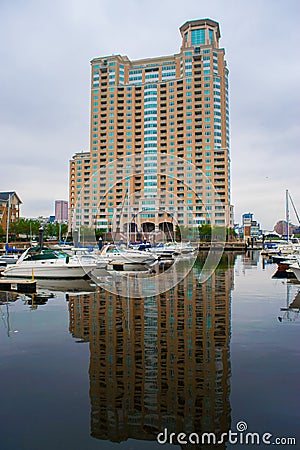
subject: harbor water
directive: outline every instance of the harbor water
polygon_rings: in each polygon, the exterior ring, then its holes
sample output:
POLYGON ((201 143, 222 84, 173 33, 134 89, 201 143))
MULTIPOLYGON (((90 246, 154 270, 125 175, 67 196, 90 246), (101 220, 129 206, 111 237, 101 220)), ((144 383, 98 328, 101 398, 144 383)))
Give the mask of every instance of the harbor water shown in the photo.
POLYGON ((257 250, 245 254, 225 253, 213 275, 203 283, 198 282, 204 258, 198 258, 187 276, 168 291, 152 297, 132 298, 115 294, 87 281, 38 281, 38 294, 23 294, 0 292, 0 331, 1 421, 0 450, 62 450, 192 448, 257 448, 267 446, 267 441, 278 446, 300 448, 300 413, 298 392, 300 376, 300 321, 298 308, 288 308, 300 291, 300 284, 293 280, 273 277, 277 266, 264 261, 257 250), (246 432, 255 433, 259 443, 245 444, 246 432), (200 443, 204 433, 213 434, 200 443))

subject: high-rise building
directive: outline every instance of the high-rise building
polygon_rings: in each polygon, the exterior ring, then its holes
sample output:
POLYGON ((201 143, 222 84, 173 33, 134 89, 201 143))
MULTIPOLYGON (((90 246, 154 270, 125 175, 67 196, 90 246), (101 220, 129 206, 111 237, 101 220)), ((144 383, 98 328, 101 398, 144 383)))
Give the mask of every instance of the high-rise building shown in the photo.
POLYGON ((91 62, 91 115, 90 152, 75 155, 71 161, 70 180, 70 194, 71 220, 75 227, 81 225, 107 229, 111 231, 172 231, 177 224, 193 228, 205 223, 229 227, 233 227, 233 209, 230 203, 229 109, 228 102, 228 72, 223 49, 219 47, 220 31, 218 23, 209 18, 185 22, 180 28, 182 42, 180 52, 172 55, 131 61, 127 56, 116 55, 94 58, 91 62))
POLYGON ((68 202, 64 200, 56 200, 55 203, 55 221, 62 223, 63 222, 68 222, 68 202))

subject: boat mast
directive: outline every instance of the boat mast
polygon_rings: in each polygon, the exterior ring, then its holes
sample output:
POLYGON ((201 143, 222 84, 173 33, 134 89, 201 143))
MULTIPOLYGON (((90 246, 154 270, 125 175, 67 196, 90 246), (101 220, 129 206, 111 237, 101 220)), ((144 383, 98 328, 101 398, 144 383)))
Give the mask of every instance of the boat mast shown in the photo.
POLYGON ((10 201, 11 197, 11 194, 9 194, 8 199, 8 205, 7 216, 6 233, 6 244, 8 244, 9 236, 9 231, 10 215, 10 211, 11 205, 10 201))
POLYGON ((128 177, 128 191, 127 189, 128 195, 128 209, 127 216, 128 214, 127 231, 127 245, 129 248, 130 238, 130 233, 131 229, 130 224, 131 226, 130 217, 130 177, 128 177))
POLYGON ((289 242, 289 206, 288 202, 289 194, 287 189, 286 192, 286 230, 287 238, 287 242, 289 242))
POLYGON ((59 231, 58 229, 59 233, 59 243, 61 243, 62 235, 62 225, 60 221, 59 224, 59 231))
POLYGON ((292 198, 289 192, 289 198, 293 207, 295 214, 297 218, 299 225, 300 223, 300 219, 296 208, 292 198))

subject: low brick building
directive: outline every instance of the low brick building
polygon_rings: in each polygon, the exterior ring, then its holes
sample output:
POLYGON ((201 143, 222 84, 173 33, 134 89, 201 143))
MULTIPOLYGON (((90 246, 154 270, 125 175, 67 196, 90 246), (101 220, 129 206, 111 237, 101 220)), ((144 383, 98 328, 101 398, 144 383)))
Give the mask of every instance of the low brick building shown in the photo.
POLYGON ((11 191, 7 192, 0 192, 0 225, 5 231, 7 228, 8 216, 10 223, 14 222, 18 220, 20 216, 20 206, 22 202, 19 197, 15 191, 11 191))

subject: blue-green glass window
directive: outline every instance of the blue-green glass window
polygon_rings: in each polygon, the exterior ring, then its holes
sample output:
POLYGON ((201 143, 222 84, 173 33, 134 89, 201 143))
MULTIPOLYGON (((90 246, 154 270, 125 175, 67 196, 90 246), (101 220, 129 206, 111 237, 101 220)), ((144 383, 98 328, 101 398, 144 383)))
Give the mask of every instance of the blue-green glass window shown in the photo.
POLYGON ((211 45, 213 42, 213 31, 211 30, 209 30, 209 39, 211 45))
POLYGON ((196 30, 192 30, 192 45, 206 44, 205 43, 205 29, 200 29, 196 30))

